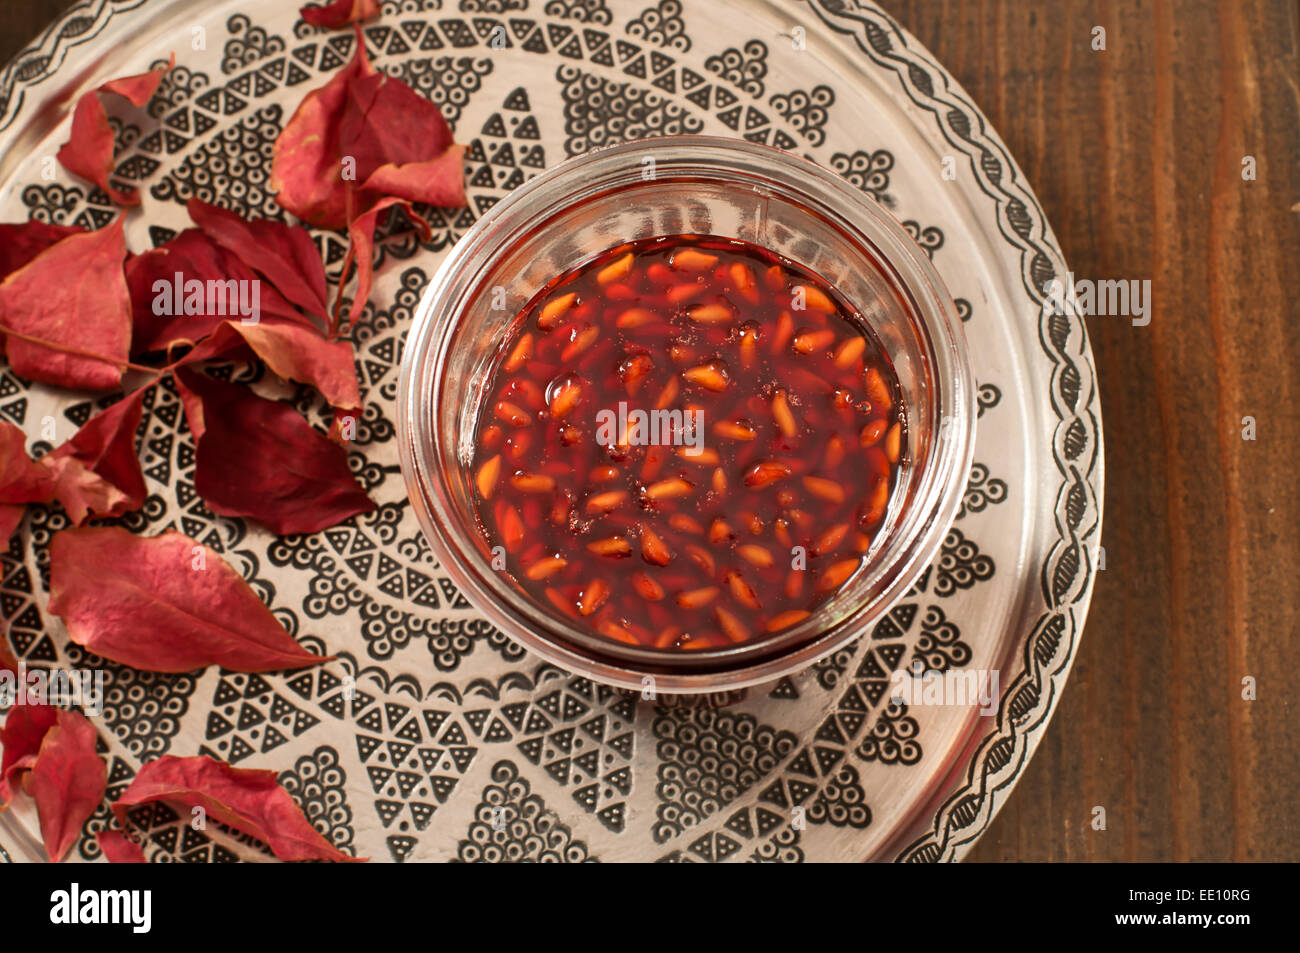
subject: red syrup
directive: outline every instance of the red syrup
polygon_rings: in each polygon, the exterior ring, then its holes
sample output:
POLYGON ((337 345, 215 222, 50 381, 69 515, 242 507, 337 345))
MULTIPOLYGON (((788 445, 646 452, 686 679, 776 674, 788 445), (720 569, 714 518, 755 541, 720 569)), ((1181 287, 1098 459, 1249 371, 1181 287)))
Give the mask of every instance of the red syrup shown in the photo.
POLYGON ((875 337, 823 278, 762 248, 726 238, 678 235, 643 240, 615 248, 553 281, 522 310, 491 371, 488 394, 478 421, 472 473, 479 526, 499 564, 540 604, 612 640, 673 651, 723 647, 769 637, 809 617, 861 568, 884 519, 907 441, 897 376, 875 337))

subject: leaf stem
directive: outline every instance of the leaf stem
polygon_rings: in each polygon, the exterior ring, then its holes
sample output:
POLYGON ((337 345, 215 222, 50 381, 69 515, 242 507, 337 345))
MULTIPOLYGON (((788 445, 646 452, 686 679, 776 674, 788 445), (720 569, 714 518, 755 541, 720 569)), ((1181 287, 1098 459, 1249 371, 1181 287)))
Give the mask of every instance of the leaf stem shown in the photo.
POLYGON ((0 325, 0 333, 40 347, 110 364, 120 368, 149 373, 160 373, 158 368, 137 364, 132 362, 109 357, 101 354, 47 340, 20 332, 6 326, 0 325))

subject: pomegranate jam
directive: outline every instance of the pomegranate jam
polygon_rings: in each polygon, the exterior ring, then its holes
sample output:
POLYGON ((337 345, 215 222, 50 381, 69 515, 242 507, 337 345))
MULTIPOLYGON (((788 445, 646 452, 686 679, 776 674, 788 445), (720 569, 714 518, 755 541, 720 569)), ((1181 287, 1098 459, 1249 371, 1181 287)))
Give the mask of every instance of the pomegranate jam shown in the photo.
POLYGON ((499 355, 477 426, 473 467, 478 519, 497 568, 507 572, 539 602, 612 640, 670 650, 715 648, 767 637, 806 619, 859 569, 884 518, 906 441, 896 375, 878 343, 831 287, 807 270, 754 245, 716 237, 668 236, 620 246, 552 282, 523 309, 499 355))

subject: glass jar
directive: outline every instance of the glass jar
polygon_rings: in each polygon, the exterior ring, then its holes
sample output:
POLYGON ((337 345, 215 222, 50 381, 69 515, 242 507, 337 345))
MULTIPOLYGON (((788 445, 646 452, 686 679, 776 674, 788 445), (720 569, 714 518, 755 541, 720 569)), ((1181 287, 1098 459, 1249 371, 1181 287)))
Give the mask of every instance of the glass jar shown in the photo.
POLYGON ((871 197, 809 160, 743 140, 698 136, 675 136, 632 141, 566 160, 517 189, 485 213, 447 255, 422 296, 402 356, 398 401, 398 430, 403 474, 411 503, 441 567, 476 608, 502 632, 544 660, 609 685, 674 693, 711 692, 758 684, 797 672, 869 631, 933 559, 960 505, 974 442, 974 386, 957 309, 931 262, 903 227, 871 197), (493 568, 489 546, 476 521, 472 469, 476 420, 487 399, 490 374, 522 308, 544 284, 615 246, 637 239, 676 234, 716 235, 760 245, 817 273, 841 293, 884 346, 899 379, 906 416, 906 450, 883 525, 862 568, 805 621, 759 641, 689 652, 608 641, 533 600, 507 573, 493 568))

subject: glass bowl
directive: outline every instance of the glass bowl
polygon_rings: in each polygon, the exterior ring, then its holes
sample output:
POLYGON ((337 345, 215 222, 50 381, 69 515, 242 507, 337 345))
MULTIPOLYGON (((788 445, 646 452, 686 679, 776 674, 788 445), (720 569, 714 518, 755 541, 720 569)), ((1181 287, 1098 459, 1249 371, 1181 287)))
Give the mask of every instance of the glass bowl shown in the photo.
POLYGON ((625 143, 569 159, 513 191, 478 220, 446 257, 422 296, 402 356, 398 401, 398 429, 403 475, 411 503, 440 566, 477 609, 502 632, 546 661, 609 685, 671 693, 699 693, 741 688, 792 674, 866 633, 908 589, 936 554, 960 503, 974 443, 974 386, 957 310, 931 262, 902 226, 872 198, 811 161, 745 140, 676 135, 625 143), (506 572, 495 570, 475 516, 472 472, 475 427, 492 369, 524 305, 550 280, 629 240, 675 234, 704 234, 740 239, 775 252, 817 273, 839 291, 882 343, 898 375, 906 418, 906 447, 885 519, 862 568, 807 619, 775 636, 727 647, 686 652, 617 643, 582 628, 530 597, 506 572))

